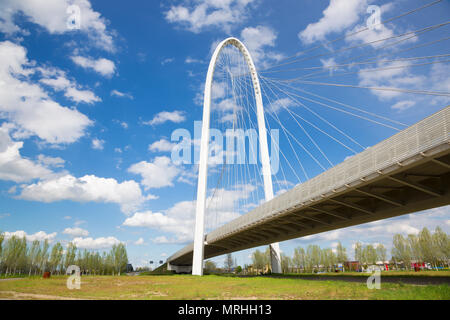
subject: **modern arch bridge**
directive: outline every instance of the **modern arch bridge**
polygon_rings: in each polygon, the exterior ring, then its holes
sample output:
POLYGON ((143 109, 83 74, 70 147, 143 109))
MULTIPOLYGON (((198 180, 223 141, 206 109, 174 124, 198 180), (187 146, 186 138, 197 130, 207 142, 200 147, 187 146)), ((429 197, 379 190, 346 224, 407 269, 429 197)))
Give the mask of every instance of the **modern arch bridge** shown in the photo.
POLYGON ((181 249, 167 259, 168 269, 202 275, 203 260, 225 254, 263 245, 271 245, 272 270, 280 272, 278 242, 384 219, 450 204, 450 105, 445 108, 383 141, 357 154, 311 179, 274 198, 273 193, 268 153, 267 138, 259 78, 249 52, 241 42, 233 37, 225 40, 217 47, 210 64, 205 88, 202 135, 197 196, 196 223, 194 242, 181 249), (211 95, 211 88, 218 55, 226 46, 233 46, 239 50, 244 58, 248 68, 254 92, 262 163, 262 173, 264 180, 265 202, 249 212, 204 235, 204 218, 206 195, 211 95))

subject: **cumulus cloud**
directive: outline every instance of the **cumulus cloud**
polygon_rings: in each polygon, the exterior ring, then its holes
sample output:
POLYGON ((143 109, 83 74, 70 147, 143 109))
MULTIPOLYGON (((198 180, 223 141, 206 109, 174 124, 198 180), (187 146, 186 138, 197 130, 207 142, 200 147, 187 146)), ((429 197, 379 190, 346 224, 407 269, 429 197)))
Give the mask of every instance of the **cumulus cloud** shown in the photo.
POLYGON ((98 150, 103 150, 105 141, 100 139, 94 138, 91 145, 93 149, 98 150))
POLYGON ((50 243, 54 240, 57 235, 57 233, 56 232, 48 234, 46 232, 42 231, 37 232, 33 234, 27 234, 25 231, 21 230, 17 230, 19 231, 11 232, 4 232, 5 239, 8 239, 14 236, 21 238, 25 237, 27 241, 31 242, 36 240, 41 241, 48 240, 50 243))
POLYGON ((29 76, 39 70, 32 67, 32 63, 27 59, 25 48, 8 41, 0 42, 0 118, 6 119, 16 125, 21 132, 22 136, 35 135, 46 142, 53 144, 66 143, 71 143, 77 141, 84 133, 87 127, 93 123, 86 116, 75 109, 62 106, 58 103, 49 97, 48 93, 39 85, 28 80, 29 76))
POLYGON ((108 77, 112 76, 115 72, 116 68, 114 62, 110 60, 104 58, 94 59, 89 57, 85 57, 77 55, 78 56, 72 56, 71 58, 74 63, 80 66, 85 69, 90 69, 102 75, 103 76, 108 77))
POLYGON ((42 27, 48 32, 52 34, 63 34, 73 31, 67 26, 70 16, 67 11, 69 6, 76 5, 80 10, 80 31, 86 34, 91 40, 92 45, 99 47, 108 51, 114 51, 114 46, 112 33, 106 30, 107 21, 97 12, 93 10, 90 1, 86 0, 23 0, 19 1, 15 0, 2 0, 0 3, 0 31, 7 34, 22 33, 27 33, 17 25, 15 17, 20 13, 25 17, 25 19, 42 27))
POLYGON ((78 237, 74 238, 71 242, 78 248, 85 249, 104 249, 112 247, 113 245, 117 245, 121 243, 117 238, 111 236, 109 237, 103 237, 95 238, 95 239, 91 237, 86 238, 78 237))
POLYGON ((80 89, 80 87, 75 81, 68 80, 64 71, 53 68, 38 68, 44 77, 38 81, 43 84, 52 88, 56 91, 64 91, 64 96, 77 103, 84 102, 82 103, 93 104, 102 100, 91 91, 84 89, 80 89))
POLYGON ((180 123, 186 120, 185 112, 181 111, 175 111, 171 112, 165 111, 163 111, 154 116, 156 117, 151 120, 143 123, 146 125, 159 125, 168 122, 180 123))
POLYGON ((142 179, 141 183, 146 189, 155 188, 161 188, 171 186, 173 186, 173 181, 181 172, 180 167, 173 164, 170 158, 164 156, 162 157, 156 157, 153 162, 149 162, 143 161, 132 165, 128 170, 129 172, 140 175, 142 179))
POLYGON ((71 87, 66 90, 65 95, 65 96, 78 103, 82 102, 90 104, 101 101, 101 99, 95 95, 92 91, 88 90, 80 90, 74 87, 71 87))
POLYGON ((67 200, 78 202, 92 202, 115 203, 120 205, 123 212, 129 213, 138 208, 143 202, 150 197, 143 197, 139 184, 132 180, 120 183, 116 180, 112 178, 102 178, 91 175, 87 175, 80 178, 68 174, 57 178, 38 182, 24 187, 18 197, 20 199, 43 202, 48 203, 67 200))
MULTIPOLYGON (((361 68, 358 74, 359 82, 360 86, 379 87, 408 88, 406 89, 422 88, 428 80, 425 76, 413 74, 408 67, 412 63, 404 61, 398 61, 400 62, 384 63, 380 62, 375 67, 361 68)), ((402 93, 398 92, 389 91, 371 90, 372 93, 383 100, 387 100, 402 96, 402 93)))
POLYGON ((269 109, 271 112, 276 113, 280 111, 281 110, 288 109, 291 107, 297 105, 289 98, 281 98, 274 101, 269 105, 269 109))
POLYGON ((165 139, 161 139, 158 141, 156 141, 150 145, 149 146, 149 151, 168 152, 172 151, 172 149, 177 145, 165 139))
POLYGON ((65 162, 65 160, 59 157, 54 157, 46 156, 42 154, 39 154, 37 158, 38 158, 38 162, 42 164, 43 165, 50 167, 55 167, 59 168, 64 166, 65 162))
POLYGON ((224 1, 208 0, 197 0, 191 1, 185 0, 179 5, 172 5, 169 10, 165 13, 165 17, 168 22, 176 24, 192 32, 197 33, 209 28, 219 28, 227 32, 247 19, 249 7, 257 1, 253 0, 228 0, 224 1))
POLYGON ((255 27, 248 27, 242 30, 241 34, 241 38, 243 42, 246 46, 250 52, 253 59, 257 67, 264 67, 271 62, 281 60, 284 56, 281 54, 273 51, 269 49, 275 46, 275 42, 277 38, 277 34, 272 28, 265 26, 257 26, 255 27))
POLYGON ((46 157, 42 155, 38 156, 40 164, 33 161, 23 157, 20 153, 20 150, 23 146, 23 142, 19 141, 17 142, 12 140, 9 134, 9 127, 4 123, 0 128, 0 180, 5 180, 17 182, 25 182, 34 179, 47 177, 51 175, 52 171, 46 167, 50 162, 45 161, 46 157))
POLYGON ((309 24, 305 30, 301 31, 298 35, 302 42, 309 44, 318 41, 324 40, 328 34, 341 32, 346 29, 357 23, 360 18, 360 14, 364 12, 367 7, 367 0, 330 0, 329 6, 323 11, 323 15, 319 21, 309 24))
POLYGON ((86 237, 90 234, 89 233, 87 230, 77 227, 73 227, 75 228, 68 228, 64 229, 63 234, 67 234, 76 237, 86 237))

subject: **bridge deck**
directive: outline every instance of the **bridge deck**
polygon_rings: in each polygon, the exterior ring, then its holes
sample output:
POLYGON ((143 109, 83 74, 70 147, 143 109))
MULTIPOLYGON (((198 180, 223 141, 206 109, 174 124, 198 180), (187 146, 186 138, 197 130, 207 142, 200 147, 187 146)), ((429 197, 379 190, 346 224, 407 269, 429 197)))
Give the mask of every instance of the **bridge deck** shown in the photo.
MULTIPOLYGON (((228 253, 275 242, 287 240, 419 211, 450 204, 450 105, 442 110, 349 159, 308 181, 265 203, 246 214, 209 233, 205 238, 205 259, 228 253)), ((192 264, 193 244, 190 244, 167 259, 171 265, 187 266, 192 264)))

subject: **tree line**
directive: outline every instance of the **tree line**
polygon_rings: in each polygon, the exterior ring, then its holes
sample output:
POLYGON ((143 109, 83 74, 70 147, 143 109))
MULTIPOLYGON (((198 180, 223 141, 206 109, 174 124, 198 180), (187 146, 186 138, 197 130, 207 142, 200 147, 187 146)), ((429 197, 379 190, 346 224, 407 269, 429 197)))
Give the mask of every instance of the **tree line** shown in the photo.
MULTIPOLYGON (((423 228, 417 235, 413 234, 404 237, 400 234, 395 234, 393 238, 391 254, 391 258, 388 262, 388 256, 386 247, 382 244, 373 245, 371 244, 364 245, 359 242, 355 243, 354 248, 354 257, 357 262, 358 267, 365 267, 376 264, 379 261, 390 264, 392 268, 409 270, 413 268, 412 262, 421 263, 430 263, 434 268, 441 267, 450 267, 450 237, 438 226, 432 234, 427 228, 423 228)), ((351 268, 346 248, 339 241, 335 249, 327 248, 322 248, 318 245, 312 244, 306 248, 300 247, 295 248, 292 257, 282 253, 281 256, 281 265, 283 273, 294 272, 332 272, 336 270, 337 266, 341 265, 342 271, 346 271, 346 268, 351 268)), ((265 252, 257 250, 252 253, 252 266, 245 266, 243 270, 250 270, 250 272, 270 272, 270 250, 268 247, 265 252)))
POLYGON ((65 250, 59 241, 51 247, 48 240, 41 241, 35 240, 29 243, 25 237, 21 238, 14 235, 7 239, 0 232, 0 275, 39 275, 49 271, 53 274, 64 274, 69 266, 76 265, 80 268, 82 274, 87 275, 119 275, 126 271, 128 260, 127 252, 125 245, 121 243, 113 246, 110 251, 106 252, 90 251, 86 249, 82 250, 77 248, 71 241, 68 245, 65 250))

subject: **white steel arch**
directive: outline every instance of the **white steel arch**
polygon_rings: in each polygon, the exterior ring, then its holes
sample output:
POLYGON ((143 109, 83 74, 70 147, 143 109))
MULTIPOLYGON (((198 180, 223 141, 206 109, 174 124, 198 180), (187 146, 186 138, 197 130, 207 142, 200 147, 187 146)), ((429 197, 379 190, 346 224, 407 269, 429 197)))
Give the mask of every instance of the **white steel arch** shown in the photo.
MULTIPOLYGON (((210 62, 207 75, 204 94, 204 101, 202 131, 200 150, 198 184, 196 208, 196 214, 194 240, 192 275, 203 275, 204 243, 205 239, 204 232, 204 218, 206 206, 207 174, 208 165, 210 120, 211 98, 212 83, 217 60, 222 49, 229 45, 236 47, 243 55, 250 72, 256 101, 260 151, 264 184, 265 200, 268 201, 273 198, 273 187, 271 173, 264 113, 260 84, 254 63, 248 50, 241 41, 232 37, 224 40, 219 44, 215 50, 210 62)), ((272 273, 281 273, 281 262, 279 244, 275 243, 270 245, 272 273)))

